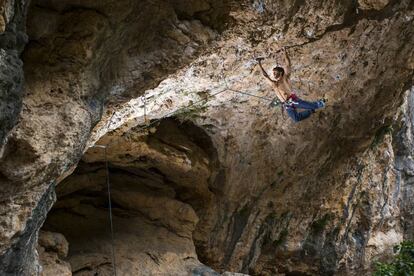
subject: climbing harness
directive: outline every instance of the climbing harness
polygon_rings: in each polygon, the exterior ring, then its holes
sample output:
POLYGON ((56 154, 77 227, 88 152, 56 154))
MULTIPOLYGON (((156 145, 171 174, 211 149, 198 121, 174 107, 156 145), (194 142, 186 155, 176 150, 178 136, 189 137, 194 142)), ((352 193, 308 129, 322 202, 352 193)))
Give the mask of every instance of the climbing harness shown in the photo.
POLYGON ((107 145, 94 145, 93 147, 99 148, 103 148, 104 150, 105 167, 106 173, 106 180, 108 197, 109 213, 110 228, 111 236, 111 245, 112 261, 113 275, 115 276, 117 275, 116 270, 115 252, 114 237, 113 225, 112 210, 111 194, 110 181, 109 168, 107 154, 107 145))
POLYGON ((298 98, 296 94, 294 93, 292 93, 288 98, 284 104, 285 107, 293 107, 294 109, 294 105, 299 103, 297 101, 298 98))

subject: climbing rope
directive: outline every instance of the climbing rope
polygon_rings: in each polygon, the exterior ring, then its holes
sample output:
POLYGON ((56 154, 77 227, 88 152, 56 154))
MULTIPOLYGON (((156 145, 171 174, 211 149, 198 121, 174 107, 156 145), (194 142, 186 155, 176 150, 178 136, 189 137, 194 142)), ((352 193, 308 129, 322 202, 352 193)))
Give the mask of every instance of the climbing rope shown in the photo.
MULTIPOLYGON (((186 106, 166 114, 161 118, 150 121, 149 123, 139 128, 135 129, 135 132, 139 132, 147 129, 153 126, 157 123, 163 120, 163 118, 169 117, 174 115, 178 115, 179 113, 180 112, 192 107, 202 102, 208 101, 209 99, 214 97, 218 95, 227 91, 228 89, 226 88, 222 90, 220 90, 220 91, 208 96, 207 99, 203 99, 193 102, 186 106)), ((115 142, 115 141, 108 143, 107 146, 108 146, 115 142)))
POLYGON ((113 275, 116 276, 117 275, 116 270, 115 251, 114 236, 113 225, 112 210, 111 193, 110 182, 109 167, 107 155, 107 145, 95 145, 92 147, 103 148, 104 150, 105 167, 106 173, 106 180, 108 197, 109 213, 110 228, 111 236, 111 247, 112 263, 113 275))
MULTIPOLYGON (((257 98, 268 101, 273 102, 273 99, 261 96, 256 95, 246 92, 234 89, 229 88, 226 80, 226 88, 223 89, 209 96, 205 99, 203 99, 193 102, 188 105, 184 107, 168 113, 162 116, 163 118, 159 118, 149 122, 148 124, 147 120, 146 99, 145 97, 144 101, 144 116, 145 124, 139 128, 134 131, 139 132, 145 130, 153 126, 159 122, 164 118, 172 116, 178 114, 182 111, 198 104, 202 102, 208 102, 210 98, 212 98, 224 92, 228 91, 257 98)), ((113 141, 105 145, 93 145, 92 147, 100 148, 104 149, 104 155, 106 175, 106 181, 108 197, 109 211, 109 215, 111 238, 111 251, 113 275, 115 276, 117 275, 116 270, 115 247, 114 238, 113 221, 112 210, 111 191, 110 180, 109 167, 107 155, 107 151, 108 147, 116 141, 113 141)), ((111 116, 113 117, 115 113, 111 116)))
MULTIPOLYGON (((156 119, 145 125, 139 128, 135 129, 135 132, 139 132, 148 129, 153 126, 159 122, 164 118, 179 114, 179 112, 184 111, 187 109, 196 105, 199 103, 207 101, 211 98, 212 98, 222 93, 229 91, 236 93, 253 97, 272 102, 275 100, 273 99, 256 95, 238 90, 233 89, 226 87, 225 89, 221 90, 220 91, 208 96, 207 99, 203 99, 195 102, 193 102, 187 106, 184 107, 163 115, 163 118, 156 119)), ((108 143, 107 146, 108 146, 115 142, 115 141, 108 143)))
MULTIPOLYGON (((207 96, 207 99, 202 99, 198 101, 190 103, 190 104, 184 107, 163 115, 163 117, 158 119, 153 120, 148 123, 147 109, 146 106, 147 105, 145 96, 143 96, 142 100, 144 104, 144 123, 145 125, 134 130, 138 132, 148 129, 153 126, 164 118, 172 116, 197 104, 208 100, 224 92, 229 91, 236 93, 253 97, 268 101, 274 104, 275 100, 273 99, 256 95, 246 92, 230 88, 227 81, 224 76, 224 64, 222 64, 221 74, 220 74, 223 79, 225 83, 226 88, 216 93, 207 96)), ((106 145, 108 147, 116 142, 114 140, 106 145)), ((286 49, 298 46, 299 45, 294 45, 285 47, 286 49)), ((280 52, 282 50, 278 50, 276 53, 280 52)), ((240 63, 239 67, 242 65, 240 63)))
POLYGON ((273 101, 273 99, 265 97, 252 94, 238 90, 233 89, 229 88, 228 89, 228 90, 233 92, 249 96, 258 98, 268 101, 273 101))
MULTIPOLYGON (((257 98, 271 102, 274 102, 274 99, 256 95, 246 92, 234 89, 228 87, 228 83, 225 80, 226 86, 227 87, 213 94, 209 95, 208 95, 206 99, 203 99, 193 102, 186 106, 168 113, 163 115, 162 118, 160 118, 153 120, 148 123, 145 123, 148 121, 148 117, 146 113, 146 104, 144 104, 145 112, 145 120, 144 125, 136 129, 135 128, 135 132, 140 132, 146 130, 150 128, 165 118, 170 116, 177 115, 181 112, 198 104, 202 102, 207 102, 212 98, 220 94, 228 91, 257 98)), ((105 145, 108 147, 117 141, 113 141, 105 145)))

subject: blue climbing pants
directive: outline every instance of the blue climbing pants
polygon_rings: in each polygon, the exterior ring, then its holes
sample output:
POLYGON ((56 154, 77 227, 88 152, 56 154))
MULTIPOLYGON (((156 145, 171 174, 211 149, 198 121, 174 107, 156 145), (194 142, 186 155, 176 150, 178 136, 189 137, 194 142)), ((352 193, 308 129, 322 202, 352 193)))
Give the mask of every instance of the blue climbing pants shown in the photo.
POLYGON ((313 113, 314 113, 316 108, 317 109, 324 107, 324 103, 321 100, 313 102, 310 102, 299 99, 296 95, 294 95, 285 103, 285 108, 290 118, 296 122, 302 121, 303 120, 307 118, 313 113), (297 109, 305 109, 305 111, 298 112, 297 109))

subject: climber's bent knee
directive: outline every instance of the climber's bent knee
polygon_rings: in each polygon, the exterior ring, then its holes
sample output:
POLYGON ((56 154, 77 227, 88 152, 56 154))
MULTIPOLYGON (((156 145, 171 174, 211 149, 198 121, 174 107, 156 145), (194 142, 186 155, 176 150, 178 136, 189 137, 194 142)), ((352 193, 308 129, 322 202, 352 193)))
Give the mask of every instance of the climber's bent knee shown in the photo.
POLYGON ((287 107, 285 108, 288 115, 294 122, 298 122, 302 120, 301 119, 299 115, 294 108, 290 107, 287 107))

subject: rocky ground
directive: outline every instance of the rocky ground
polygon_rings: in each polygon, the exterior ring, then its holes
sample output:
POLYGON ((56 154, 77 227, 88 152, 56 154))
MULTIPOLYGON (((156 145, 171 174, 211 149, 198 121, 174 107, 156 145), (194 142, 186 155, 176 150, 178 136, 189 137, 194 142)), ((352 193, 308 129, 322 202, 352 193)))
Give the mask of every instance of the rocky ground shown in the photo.
POLYGON ((307 1, 234 1, 194 0, 184 5, 182 1, 44 0, 5 0, 0 2, 0 99, 0 186, 0 271, 6 275, 111 275, 113 267, 111 253, 112 243, 109 229, 106 172, 108 167, 112 198, 116 268, 119 275, 234 275, 227 271, 256 275, 363 275, 371 273, 373 261, 390 258, 393 244, 413 237, 413 142, 414 4, 411 0, 307 1), (279 109, 268 107, 268 101, 239 93, 245 92, 273 99, 274 94, 260 73, 254 57, 265 56, 264 67, 269 70, 284 59, 278 51, 284 45, 292 61, 292 84, 300 97, 310 100, 326 97, 329 105, 296 125, 279 109), (93 145, 106 145, 106 150, 93 145))

